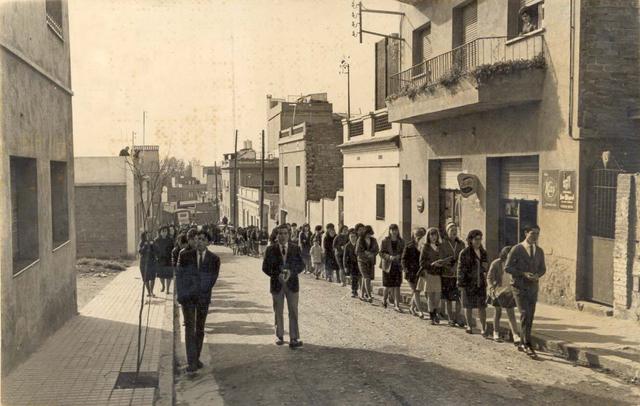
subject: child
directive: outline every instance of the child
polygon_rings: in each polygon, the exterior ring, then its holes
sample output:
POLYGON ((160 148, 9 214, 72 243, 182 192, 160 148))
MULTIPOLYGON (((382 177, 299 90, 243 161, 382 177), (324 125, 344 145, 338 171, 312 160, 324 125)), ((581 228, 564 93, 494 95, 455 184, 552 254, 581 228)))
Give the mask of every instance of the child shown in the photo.
POLYGON ((315 238, 313 245, 310 251, 311 258, 313 265, 316 278, 318 280, 323 270, 323 250, 320 245, 320 238, 315 238))

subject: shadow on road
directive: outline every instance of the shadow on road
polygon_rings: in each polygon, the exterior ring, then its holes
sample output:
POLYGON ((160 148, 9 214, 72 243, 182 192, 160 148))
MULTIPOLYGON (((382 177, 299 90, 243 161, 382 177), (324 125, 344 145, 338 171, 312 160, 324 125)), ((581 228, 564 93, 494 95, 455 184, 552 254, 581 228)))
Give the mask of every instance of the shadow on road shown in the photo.
POLYGON ((266 323, 256 322, 234 321, 225 321, 223 322, 206 323, 205 326, 208 334, 232 334, 244 336, 251 335, 266 335, 273 334, 273 326, 266 323))

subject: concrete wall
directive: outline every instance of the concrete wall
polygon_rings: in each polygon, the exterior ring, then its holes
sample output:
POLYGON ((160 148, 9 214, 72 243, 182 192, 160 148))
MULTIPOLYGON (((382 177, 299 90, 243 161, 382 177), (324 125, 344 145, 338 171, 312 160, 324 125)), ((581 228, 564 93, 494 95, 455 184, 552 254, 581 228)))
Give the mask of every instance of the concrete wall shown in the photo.
POLYGON ((309 190, 308 185, 308 178, 314 175, 307 172, 307 154, 304 150, 312 145, 305 139, 304 134, 288 137, 280 141, 279 150, 280 173, 279 177, 280 189, 280 209, 287 212, 287 222, 301 224, 305 222, 307 216, 306 207, 307 198, 309 190), (296 166, 300 166, 300 186, 296 186, 296 166), (288 184, 284 185, 284 167, 288 168, 288 184))
POLYGON ((332 199, 324 198, 318 201, 308 201, 308 220, 297 224, 300 225, 306 223, 310 224, 312 231, 316 225, 322 225, 323 227, 332 222, 338 231, 339 219, 339 209, 338 198, 332 199))
POLYGON ((38 215, 38 261, 14 275, 13 266, 11 222, 4 221, 0 227, 0 236, 5 243, 0 251, 1 327, 1 362, 3 375, 25 359, 53 332, 76 313, 75 251, 76 247, 73 179, 74 175, 70 69, 67 6, 63 1, 63 41, 46 25, 45 1, 5 2, 0 4, 0 94, 2 98, 0 113, 0 178, 6 180, 0 184, 0 215, 4 220, 11 217, 10 169, 10 155, 37 159, 38 215), (50 160, 66 161, 69 216, 69 241, 57 247, 53 247, 50 178, 50 160))

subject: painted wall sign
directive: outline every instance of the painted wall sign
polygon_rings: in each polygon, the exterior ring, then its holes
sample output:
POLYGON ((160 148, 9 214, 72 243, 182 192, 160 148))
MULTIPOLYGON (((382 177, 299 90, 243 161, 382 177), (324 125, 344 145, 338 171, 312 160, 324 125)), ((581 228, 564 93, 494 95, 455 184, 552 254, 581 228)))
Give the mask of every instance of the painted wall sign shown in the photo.
POLYGON ((560 186, 559 201, 559 209, 564 210, 575 211, 576 207, 576 171, 560 171, 560 175, 559 182, 560 186))
POLYGON ((559 176, 559 170, 542 170, 542 194, 542 206, 546 208, 555 209, 559 208, 559 197, 560 193, 559 176))
POLYGON ((478 187, 479 181, 477 176, 471 174, 461 173, 457 176, 458 183, 462 197, 466 198, 476 193, 478 187))
POLYGON ((425 206, 424 202, 424 198, 421 196, 420 195, 417 199, 417 209, 419 213, 423 213, 425 206))

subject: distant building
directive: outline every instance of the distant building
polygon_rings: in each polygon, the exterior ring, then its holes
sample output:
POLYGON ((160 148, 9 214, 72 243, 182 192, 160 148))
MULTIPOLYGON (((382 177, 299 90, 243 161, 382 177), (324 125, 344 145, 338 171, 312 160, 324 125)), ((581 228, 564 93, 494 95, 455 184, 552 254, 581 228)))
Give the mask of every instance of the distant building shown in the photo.
POLYGON ((240 187, 238 195, 238 208, 239 216, 238 227, 258 226, 262 225, 267 227, 269 231, 276 225, 278 212, 277 208, 278 200, 278 194, 265 192, 264 196, 263 217, 262 223, 259 221, 260 217, 260 188, 240 187))
POLYGON ((32 353, 56 330, 77 313, 75 259, 76 245, 73 180, 74 176, 69 23, 66 1, 25 1, 3 2, 0 8, 0 92, 2 100, 0 112, 0 160, 0 190, 3 218, 0 236, 3 242, 0 253, 1 285, 1 370, 3 376, 32 353))
MULTIPOLYGON (((222 183, 221 192, 222 197, 220 202, 221 216, 227 217, 230 223, 232 223, 236 212, 236 203, 240 187, 260 188, 261 184, 261 160, 256 158, 256 153, 251 147, 251 143, 246 141, 244 149, 238 151, 237 171, 238 183, 237 181, 238 192, 234 193, 234 184, 235 178, 234 171, 234 154, 230 153, 224 154, 224 161, 221 167, 221 179, 222 183)), ((278 193, 278 159, 265 159, 264 165, 265 171, 265 193, 278 193)))
MULTIPOLYGON (((318 201, 323 198, 335 198, 336 192, 343 187, 343 157, 338 147, 342 142, 343 135, 340 116, 328 115, 326 121, 312 123, 304 122, 293 127, 281 131, 279 142, 280 192, 279 219, 281 223, 293 223, 302 224, 308 221, 307 201, 318 201)), ((330 110, 332 105, 326 102, 330 110)))
MULTIPOLYGON (((140 235, 143 230, 144 206, 140 201, 140 191, 129 162, 130 157, 75 157, 75 189, 76 199, 75 203, 76 217, 77 253, 78 257, 96 257, 100 258, 117 257, 135 257, 140 235)), ((145 189, 142 196, 148 196, 145 189)))

